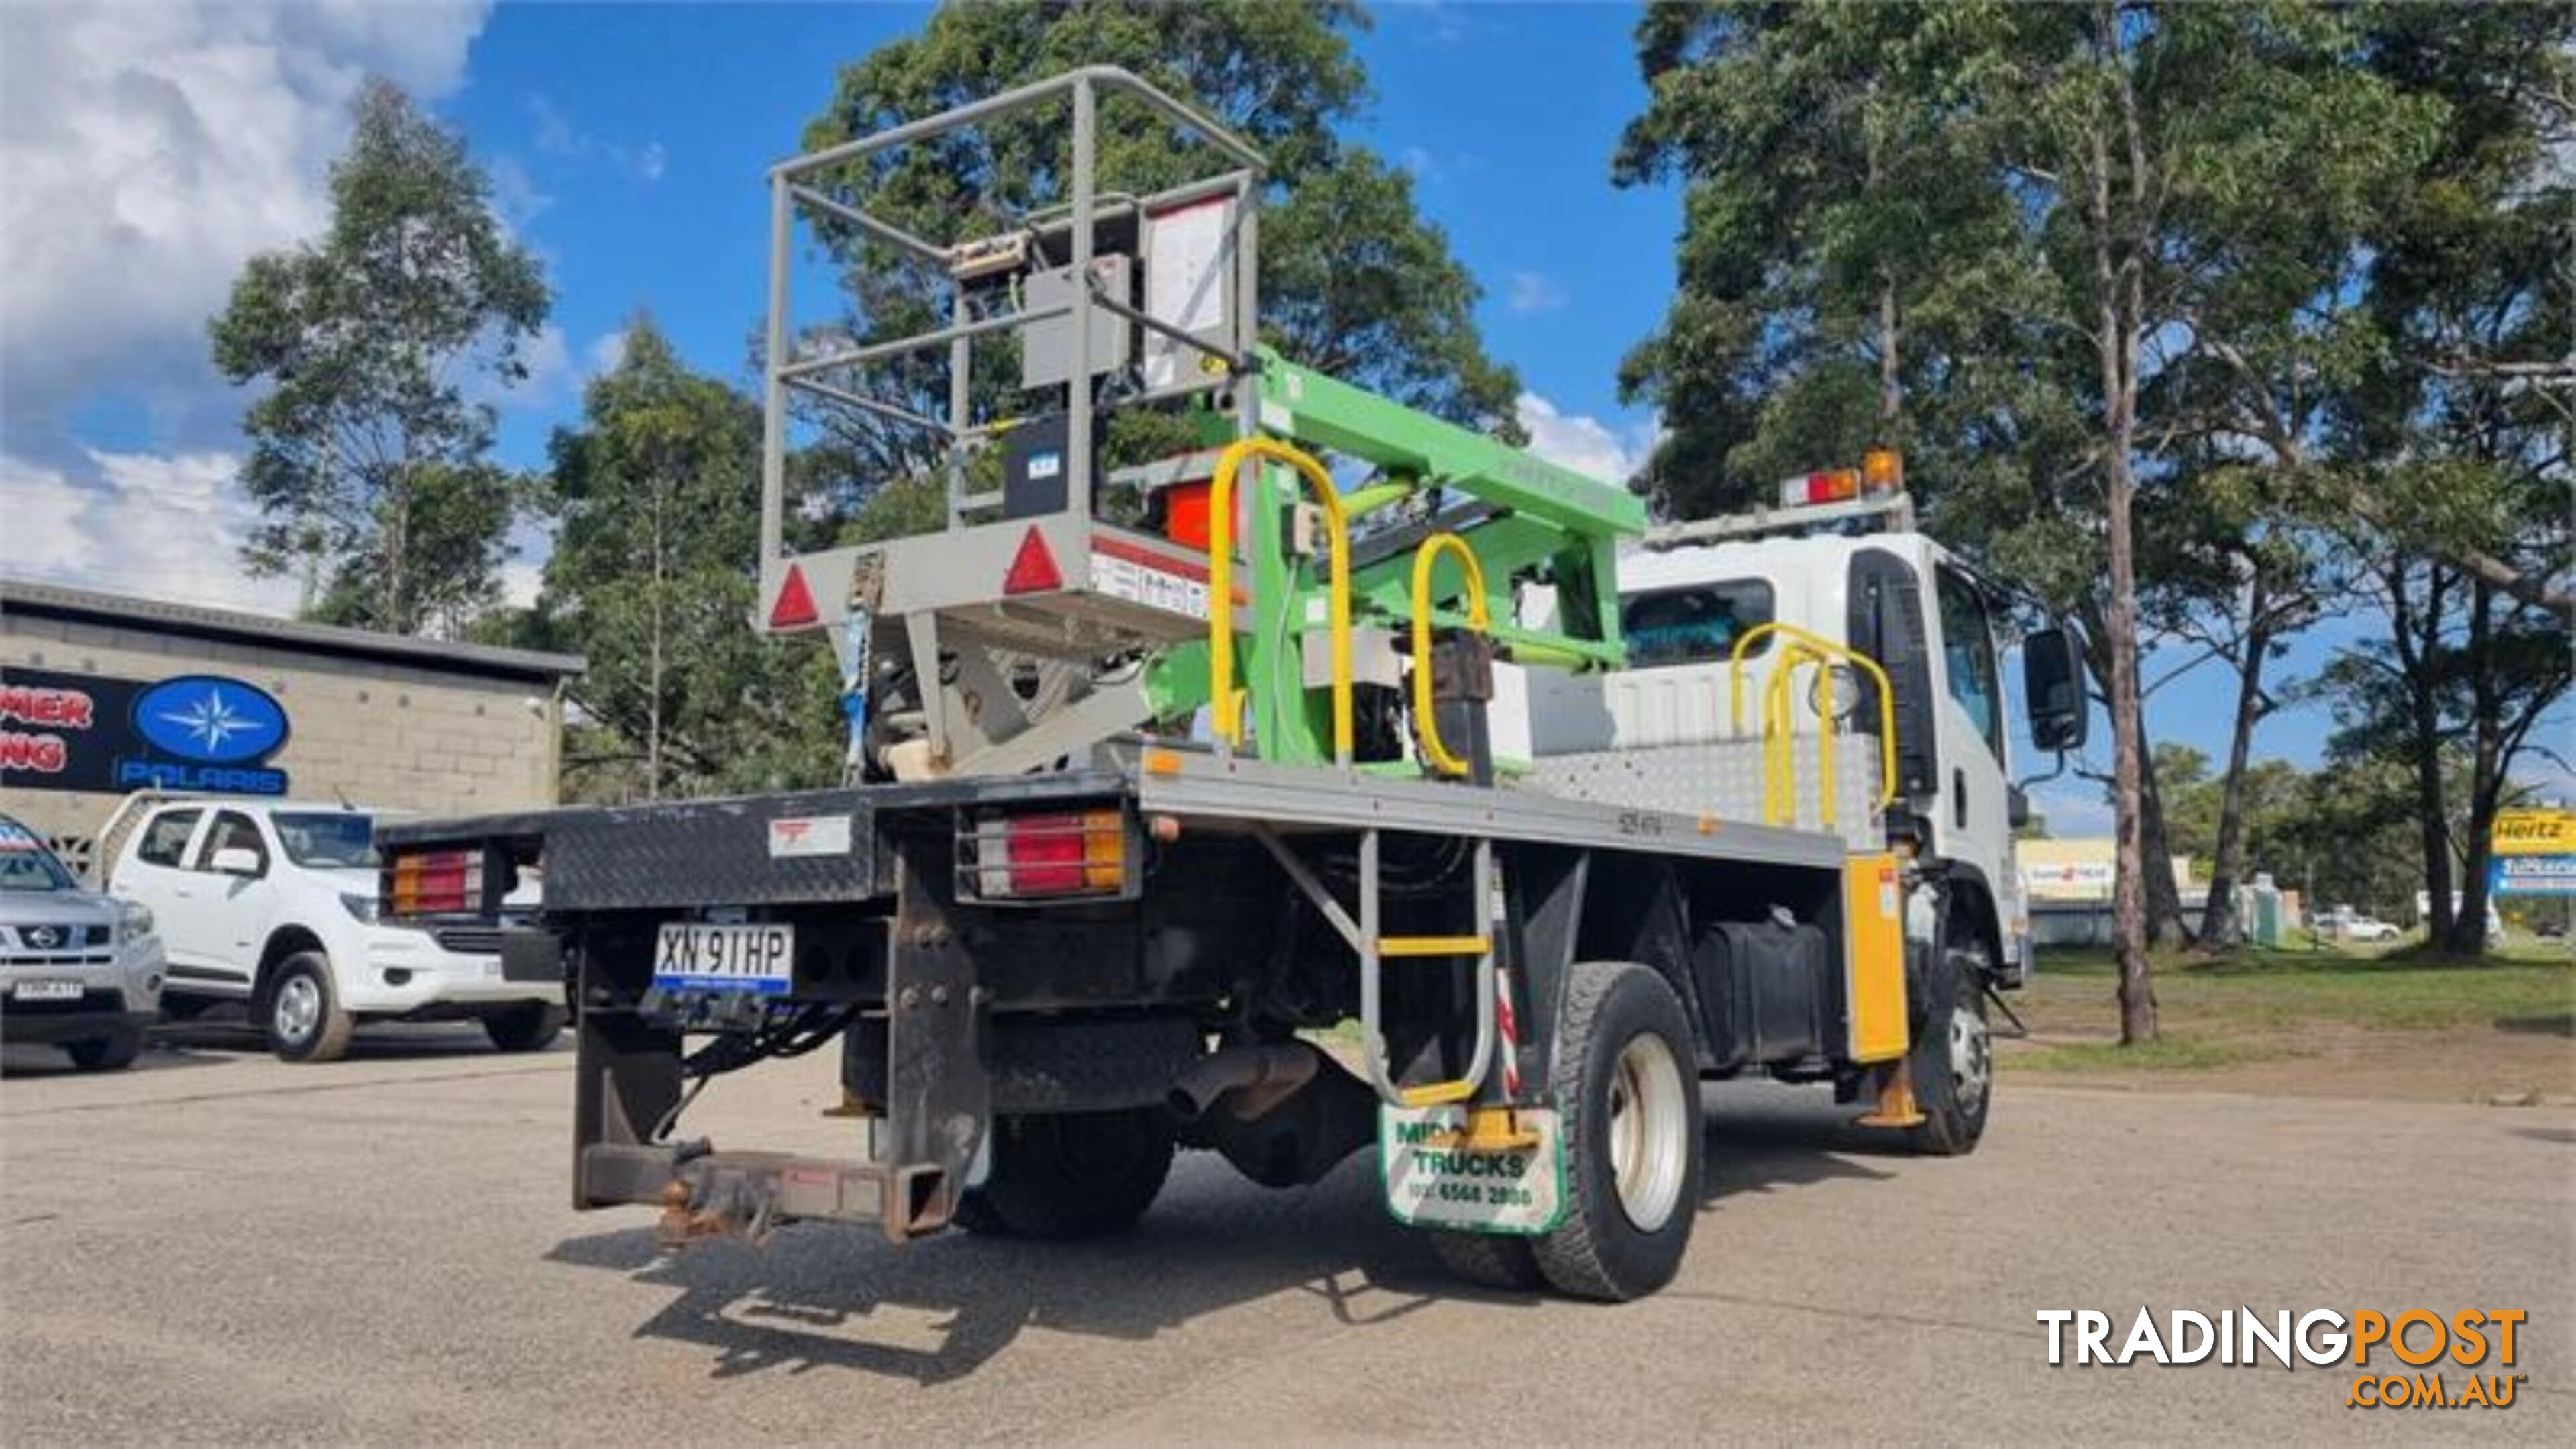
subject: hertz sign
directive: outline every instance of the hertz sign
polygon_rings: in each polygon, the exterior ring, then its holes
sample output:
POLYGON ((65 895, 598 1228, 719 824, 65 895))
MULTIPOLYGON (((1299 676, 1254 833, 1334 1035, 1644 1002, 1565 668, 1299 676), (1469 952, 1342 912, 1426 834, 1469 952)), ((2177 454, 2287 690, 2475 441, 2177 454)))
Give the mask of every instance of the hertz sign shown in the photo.
POLYGON ((2523 809, 2498 812, 2491 837, 2490 892, 2495 895, 2576 895, 2576 811, 2557 809, 2523 809))

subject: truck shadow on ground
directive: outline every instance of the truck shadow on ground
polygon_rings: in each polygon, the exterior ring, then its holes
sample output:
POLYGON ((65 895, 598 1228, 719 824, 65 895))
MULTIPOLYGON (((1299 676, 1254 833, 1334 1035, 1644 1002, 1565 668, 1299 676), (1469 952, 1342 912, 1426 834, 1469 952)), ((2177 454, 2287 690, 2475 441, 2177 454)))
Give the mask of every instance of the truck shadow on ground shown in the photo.
MULTIPOLYGON (((648 1226, 567 1239, 546 1255, 550 1263, 626 1274, 639 1284, 675 1289, 679 1295, 637 1327, 634 1335, 713 1349, 712 1378, 842 1368, 936 1385, 973 1375, 1030 1328, 1143 1342, 1205 1316, 1276 1298, 1264 1311, 1294 1321, 1319 1313, 1343 1327, 1375 1332, 1447 1299, 1535 1309, 1544 1298, 1470 1287, 1444 1272, 1426 1242, 1388 1218, 1380 1201, 1374 1160, 1362 1153, 1310 1188, 1272 1192, 1247 1183, 1211 1153, 1184 1153, 1158 1203, 1134 1232, 1102 1242, 1068 1245, 979 1238, 955 1232, 899 1249, 863 1228, 808 1223, 782 1230, 763 1247, 717 1241, 666 1254, 648 1226)), ((1842 1154, 1886 1149, 1888 1137, 1838 1129, 1851 1110, 1712 1098, 1703 1213, 1742 1193, 1789 1191, 1828 1179, 1888 1177, 1889 1172, 1842 1154)), ((1729 1251, 1724 1236, 1701 1224, 1693 1257, 1729 1251)))

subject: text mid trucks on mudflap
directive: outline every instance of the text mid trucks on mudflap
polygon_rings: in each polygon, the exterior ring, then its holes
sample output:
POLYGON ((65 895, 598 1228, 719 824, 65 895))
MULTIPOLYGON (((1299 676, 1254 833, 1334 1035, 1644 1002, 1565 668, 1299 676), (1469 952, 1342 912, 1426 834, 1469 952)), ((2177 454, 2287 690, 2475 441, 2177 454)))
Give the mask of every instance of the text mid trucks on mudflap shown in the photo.
MULTIPOLYGON (((1262 1185, 1312 1183, 1354 1152, 1374 1151, 1388 1207, 1469 1278, 1618 1300, 1653 1292, 1676 1271, 1701 1201, 1701 1079, 1755 1074, 1823 1085, 1928 1152, 1973 1148, 1990 1107, 1987 1009, 2027 966, 1991 589, 1913 527, 1893 456, 1796 481, 1776 513, 1653 531, 1630 493, 1306 369, 1257 344, 1259 153, 1127 72, 1093 67, 785 162, 773 170, 760 622, 838 651, 852 727, 845 789, 387 825, 382 833, 389 918, 477 918, 541 861, 543 915, 503 937, 512 976, 568 983, 578 1010, 572 1189, 577 1206, 658 1205, 673 1240, 821 1219, 874 1224, 899 1241, 950 1227, 1065 1239, 1125 1227, 1149 1208, 1177 1146, 1214 1150, 1262 1185), (788 553, 783 542, 788 435, 806 407, 841 408, 945 443, 945 526, 886 543, 788 553), (925 238, 865 211, 846 183, 909 144, 950 144, 1001 118, 1060 121, 1062 199, 980 236, 925 238), (822 1048, 837 1049, 852 1147, 845 1160, 740 1150, 688 1136, 687 1106, 714 1076, 822 1048), (940 290, 950 323, 920 336, 863 342, 791 326, 791 253, 801 223, 940 290), (1096 133, 1166 128, 1178 184, 1139 194, 1093 174, 1096 133), (944 362, 944 417, 888 401, 871 382, 944 362), (1105 446, 1116 417, 1149 416, 1163 442, 1146 457, 1105 446), (1357 1019, 1349 1065, 1304 1035, 1357 1019)), ((2024 642, 2033 739, 2046 750, 2080 742, 2084 713, 2071 637, 2051 628, 2024 642)))

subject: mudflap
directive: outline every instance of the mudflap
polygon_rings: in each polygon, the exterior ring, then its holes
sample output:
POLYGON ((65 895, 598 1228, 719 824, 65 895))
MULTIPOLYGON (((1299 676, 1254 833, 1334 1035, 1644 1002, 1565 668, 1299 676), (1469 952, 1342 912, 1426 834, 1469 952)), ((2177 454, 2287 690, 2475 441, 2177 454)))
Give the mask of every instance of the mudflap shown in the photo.
POLYGON ((1401 1108, 1381 1104, 1379 1142, 1381 1179, 1390 1215, 1409 1226, 1535 1237, 1555 1230, 1566 1213, 1569 1191, 1561 1115, 1553 1107, 1472 1107, 1465 1105, 1401 1108))

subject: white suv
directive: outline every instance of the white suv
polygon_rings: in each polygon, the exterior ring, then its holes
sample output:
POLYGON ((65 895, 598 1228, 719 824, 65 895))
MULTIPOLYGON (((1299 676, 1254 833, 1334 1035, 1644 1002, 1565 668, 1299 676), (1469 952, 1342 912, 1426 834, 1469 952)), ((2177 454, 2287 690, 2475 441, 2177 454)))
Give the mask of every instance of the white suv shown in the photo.
POLYGON ((552 1043, 565 1021, 561 985, 508 981, 503 974, 497 931, 485 925, 420 929, 377 922, 378 879, 370 813, 348 807, 225 797, 133 802, 144 811, 118 845, 113 824, 104 839, 116 847, 103 876, 108 892, 152 911, 168 957, 165 1008, 180 1016, 214 1000, 243 1000, 279 1056, 290 1061, 332 1061, 345 1053, 354 1025, 367 1020, 479 1020, 499 1049, 531 1051, 552 1043))

